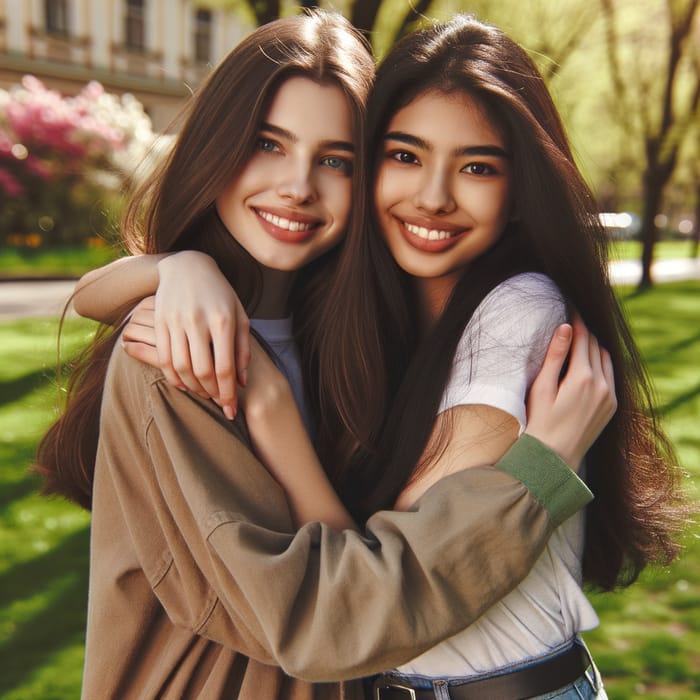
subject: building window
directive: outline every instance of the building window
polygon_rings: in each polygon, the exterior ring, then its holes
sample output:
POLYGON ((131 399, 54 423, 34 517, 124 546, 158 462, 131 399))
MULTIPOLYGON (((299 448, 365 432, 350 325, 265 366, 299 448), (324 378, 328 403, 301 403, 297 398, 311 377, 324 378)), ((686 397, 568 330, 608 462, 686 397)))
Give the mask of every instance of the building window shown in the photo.
POLYGON ((145 12, 143 0, 126 0, 126 6, 125 29, 125 44, 130 49, 142 51, 145 49, 145 12))
POLYGON ((212 28, 212 13, 208 10, 197 10, 195 16, 194 42, 195 60, 200 63, 209 63, 211 59, 212 28))
POLYGON ((52 34, 68 35, 69 31, 68 22, 68 0, 45 0, 44 6, 45 8, 45 25, 47 33, 52 34))

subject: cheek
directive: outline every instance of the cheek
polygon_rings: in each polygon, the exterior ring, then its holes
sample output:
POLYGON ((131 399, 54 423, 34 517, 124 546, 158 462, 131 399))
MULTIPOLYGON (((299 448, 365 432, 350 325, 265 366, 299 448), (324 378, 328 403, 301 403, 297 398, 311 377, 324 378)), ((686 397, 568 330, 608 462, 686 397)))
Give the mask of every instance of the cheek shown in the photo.
POLYGON ((239 199, 238 186, 240 182, 240 179, 233 183, 229 184, 219 195, 216 199, 216 206, 220 216, 225 224, 228 226, 228 221, 232 215, 236 204, 239 199))
POLYGON ((397 193, 400 189, 398 182, 400 178, 396 177, 387 166, 381 166, 378 172, 373 191, 375 209, 377 214, 380 218, 387 214, 388 210, 397 202, 397 193))
POLYGON ((352 206, 353 192, 353 185, 354 181, 350 176, 349 178, 344 179, 340 195, 340 200, 342 203, 342 207, 345 212, 345 218, 348 218, 352 206))
POLYGON ((352 182, 351 178, 335 178, 327 183, 323 190, 323 195, 325 202, 325 207, 332 217, 336 225, 343 229, 347 226, 348 220, 352 205, 352 182))
POLYGON ((469 199, 471 210, 476 217, 486 224, 490 223, 492 225, 500 228, 504 226, 509 219, 511 212, 511 201, 507 187, 499 187, 487 191, 473 192, 469 199))

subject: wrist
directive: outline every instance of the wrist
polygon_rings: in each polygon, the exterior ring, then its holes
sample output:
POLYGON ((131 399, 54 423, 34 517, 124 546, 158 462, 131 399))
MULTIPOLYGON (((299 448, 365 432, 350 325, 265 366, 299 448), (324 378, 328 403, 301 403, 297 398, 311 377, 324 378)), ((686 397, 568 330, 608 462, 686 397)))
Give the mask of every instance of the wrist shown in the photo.
POLYGON ((216 269, 218 272, 218 266, 212 257, 205 253, 193 250, 187 250, 166 254, 157 262, 156 269, 159 279, 161 279, 172 271, 175 275, 182 274, 184 270, 190 270, 194 267, 200 267, 206 270, 216 269))
POLYGON ((582 459, 580 455, 575 454, 574 450, 570 444, 562 444, 562 441, 557 439, 559 437, 550 431, 547 435, 539 434, 539 431, 526 427, 524 434, 529 436, 535 439, 558 456, 563 461, 564 461, 571 470, 577 473, 579 469, 582 459))

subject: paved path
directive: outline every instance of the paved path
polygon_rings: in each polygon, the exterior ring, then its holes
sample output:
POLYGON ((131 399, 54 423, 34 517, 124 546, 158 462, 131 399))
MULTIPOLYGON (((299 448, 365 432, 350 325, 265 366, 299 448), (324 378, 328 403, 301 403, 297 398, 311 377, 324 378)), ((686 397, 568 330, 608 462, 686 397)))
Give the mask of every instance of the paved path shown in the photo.
MULTIPOLYGON (((665 282, 700 278, 700 257, 694 258, 659 260, 654 263, 652 269, 652 276, 655 282, 665 282)), ((635 284, 641 279, 641 262, 637 260, 628 260, 611 263, 611 279, 616 284, 635 284)))
MULTIPOLYGON (((0 321, 24 317, 37 317, 56 316, 60 314, 66 301, 72 292, 75 284, 75 280, 53 281, 0 281, 0 321)), ((654 264, 653 273, 655 281, 662 282, 691 278, 700 279, 700 258, 693 259, 661 260, 654 264)), ((639 261, 622 261, 611 264, 611 275, 614 282, 622 284, 634 284, 640 279, 641 267, 639 261)))
POLYGON ((40 281, 0 281, 0 321, 26 317, 42 317, 59 316, 62 312, 65 304, 75 286, 75 280, 44 280, 40 281))

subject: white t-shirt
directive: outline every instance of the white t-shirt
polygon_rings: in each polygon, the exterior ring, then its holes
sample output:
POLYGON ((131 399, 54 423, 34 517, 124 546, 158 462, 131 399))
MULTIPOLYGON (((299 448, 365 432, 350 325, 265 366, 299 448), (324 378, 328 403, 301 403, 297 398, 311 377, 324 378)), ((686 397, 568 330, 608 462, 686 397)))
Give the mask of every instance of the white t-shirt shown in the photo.
MULTIPOLYGON (((493 606, 472 625, 399 668, 399 672, 433 677, 473 675, 542 655, 562 645, 577 635, 598 625, 597 615, 581 589, 581 562, 584 540, 584 513, 579 512, 563 523, 552 535, 547 546, 529 574, 517 588, 493 606)), ((524 429, 526 393, 538 372, 554 330, 566 320, 565 303, 556 285, 543 274, 525 273, 507 280, 491 291, 478 307, 460 339, 449 381, 442 398, 440 412, 458 405, 483 404, 495 407, 515 417, 524 429)), ((498 551, 488 555, 498 558, 498 551)))

